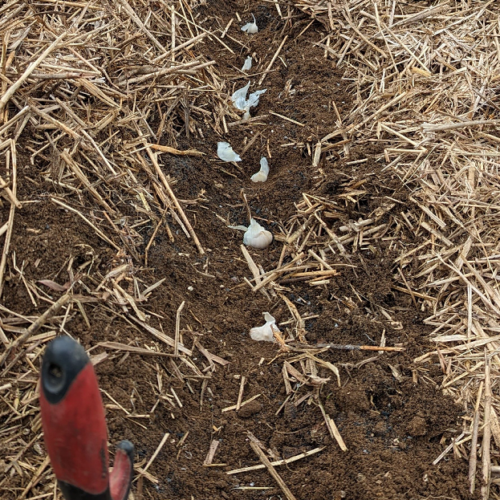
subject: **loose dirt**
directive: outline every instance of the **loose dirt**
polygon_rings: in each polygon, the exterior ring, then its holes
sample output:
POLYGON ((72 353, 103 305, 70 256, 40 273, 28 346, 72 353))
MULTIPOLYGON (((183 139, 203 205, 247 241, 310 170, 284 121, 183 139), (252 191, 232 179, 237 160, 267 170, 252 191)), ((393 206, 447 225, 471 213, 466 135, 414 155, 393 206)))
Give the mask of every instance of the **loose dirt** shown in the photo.
MULTIPOLYGON (((457 435, 462 426, 460 409, 437 389, 443 376, 440 366, 424 371, 412 362, 430 348, 422 313, 415 306, 410 295, 394 290, 394 256, 390 250, 390 234, 373 243, 369 251, 350 252, 350 266, 339 267, 340 275, 327 285, 313 287, 303 282, 288 283, 283 291, 306 319, 307 342, 378 346, 384 336, 388 346, 401 345, 407 350, 400 353, 331 350, 322 357, 340 369, 340 382, 324 367, 317 375, 331 379, 320 389, 326 412, 333 418, 349 451, 343 452, 329 434, 321 411, 313 397, 300 401, 312 389, 303 385, 288 403, 282 375, 283 359, 276 345, 251 341, 248 329, 263 324, 262 313, 269 310, 280 323, 291 318, 282 300, 251 292, 243 279, 251 275, 240 249, 243 234, 226 226, 248 223, 239 190, 244 189, 253 215, 276 235, 295 211, 303 192, 333 199, 360 180, 365 193, 355 200, 343 199, 344 214, 330 223, 333 230, 367 216, 390 199, 394 205, 383 217, 387 223, 393 212, 402 212, 408 200, 399 180, 383 169, 378 145, 352 143, 350 157, 333 156, 314 169, 305 143, 313 143, 334 129, 337 118, 332 101, 341 116, 348 115, 354 103, 349 84, 316 45, 324 36, 320 26, 302 14, 289 30, 271 3, 217 1, 198 8, 198 20, 205 29, 223 29, 238 11, 243 22, 234 22, 223 41, 236 52, 232 55, 219 43, 208 39, 196 48, 217 62, 218 72, 228 81, 228 94, 248 82, 239 70, 248 53, 267 62, 287 33, 288 42, 260 87, 268 89, 252 116, 268 115, 259 123, 232 127, 222 139, 200 122, 204 137, 187 137, 178 123, 177 148, 195 148, 208 154, 202 158, 182 157, 166 161, 165 173, 175 180, 174 191, 182 203, 207 254, 200 258, 194 245, 178 230, 173 244, 163 228, 155 237, 146 266, 140 254, 137 277, 147 285, 166 278, 145 303, 150 325, 173 336, 177 307, 186 300, 181 322, 184 345, 191 347, 195 338, 212 353, 230 362, 226 366, 214 365, 212 370, 200 351, 192 359, 207 367, 212 376, 205 387, 199 378, 182 379, 167 358, 113 354, 96 366, 100 385, 115 401, 104 395, 111 443, 127 438, 136 445, 137 460, 144 467, 166 432, 170 436, 148 470, 157 483, 141 475, 133 490, 136 499, 283 498, 283 494, 265 469, 227 476, 226 471, 260 463, 249 444, 247 431, 251 431, 275 459, 286 458, 321 447, 320 453, 276 469, 297 499, 367 499, 468 498, 467 463, 449 453, 435 466, 432 462, 442 453, 444 440, 457 435), (219 162, 214 153, 217 140, 227 140, 239 152, 258 132, 259 136, 237 167, 219 162), (249 176, 257 171, 261 155, 269 157, 270 179, 264 184, 252 184, 249 176), (222 411, 236 403, 242 375, 247 379, 243 399, 260 396, 237 411, 222 411), (238 30, 254 12, 260 32, 250 36, 238 30), (202 466, 213 439, 220 442, 211 467, 202 466), (302 127, 271 114, 271 110, 300 123, 302 127)), ((113 268, 126 261, 75 214, 62 210, 49 199, 58 190, 40 175, 47 164, 30 165, 28 150, 19 168, 18 198, 31 200, 17 214, 11 249, 26 281, 49 280, 62 284, 71 281, 70 272, 87 273, 94 287, 113 268)), ((93 356, 104 351, 97 343, 111 340, 138 346, 149 345, 154 338, 126 316, 82 300, 88 323, 75 307, 63 329, 80 340, 93 356)), ((47 308, 43 302, 36 307, 16 272, 7 275, 3 305, 26 316, 38 315, 47 308)), ((283 246, 277 241, 266 251, 249 250, 256 263, 266 270, 276 267, 283 246)), ((143 251, 155 228, 142 227, 143 251)), ((24 479, 14 475, 11 487, 25 487, 24 479)), ((8 217, 8 206, 3 206, 1 225, 8 217)), ((122 282, 124 289, 132 293, 132 282, 122 282)), ((412 233, 403 235, 411 246, 412 233)), ((204 107, 202 95, 196 105, 204 107)))

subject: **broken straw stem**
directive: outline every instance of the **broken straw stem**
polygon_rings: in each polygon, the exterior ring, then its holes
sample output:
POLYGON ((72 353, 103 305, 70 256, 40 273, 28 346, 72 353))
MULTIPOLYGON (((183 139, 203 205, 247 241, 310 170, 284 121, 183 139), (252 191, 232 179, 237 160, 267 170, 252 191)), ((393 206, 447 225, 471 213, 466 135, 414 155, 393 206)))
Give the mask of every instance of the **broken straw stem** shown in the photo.
POLYGON ((341 350, 358 350, 373 351, 396 352, 400 352, 405 351, 405 347, 385 347, 377 346, 355 345, 345 344, 347 345, 338 344, 334 344, 323 343, 314 345, 310 345, 298 344, 293 347, 299 347, 305 349, 323 349, 325 348, 341 350))

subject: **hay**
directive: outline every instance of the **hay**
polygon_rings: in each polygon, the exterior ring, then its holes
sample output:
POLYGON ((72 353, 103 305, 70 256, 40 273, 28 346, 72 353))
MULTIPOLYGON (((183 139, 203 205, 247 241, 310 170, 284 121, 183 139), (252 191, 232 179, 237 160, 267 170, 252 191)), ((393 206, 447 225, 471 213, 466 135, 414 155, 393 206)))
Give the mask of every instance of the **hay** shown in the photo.
MULTIPOLYGON (((0 339, 5 349, 0 359, 0 412, 3 418, 1 433, 4 460, 0 460, 0 486, 12 498, 55 496, 55 480, 42 447, 37 387, 39 360, 47 342, 65 331, 67 318, 80 314, 90 328, 84 305, 90 303, 105 316, 112 315, 149 334, 152 341, 140 347, 114 342, 100 344, 105 351, 90 358, 95 365, 106 359, 141 354, 167 360, 171 374, 189 385, 189 381, 205 381, 210 377, 190 359, 192 350, 185 347, 183 338, 190 333, 179 329, 179 318, 174 339, 145 323, 147 298, 164 280, 147 287, 135 276, 142 261, 144 242, 143 228, 156 228, 146 248, 146 255, 160 227, 164 228, 172 242, 179 238, 189 239, 201 255, 205 252, 175 193, 175 181, 163 173, 162 166, 173 155, 201 155, 200 151, 186 150, 177 143, 178 136, 202 136, 201 128, 207 122, 221 123, 226 108, 221 84, 211 61, 196 56, 194 49, 208 37, 220 40, 199 26, 193 16, 194 2, 156 3, 122 0, 113 3, 43 0, 39 2, 9 2, 0 7, 0 32, 3 36, 0 60, 0 163, 2 167, 0 189, 10 207, 9 219, 0 230, 4 236, 0 270, 0 297, 4 288, 7 271, 24 287, 34 306, 46 311, 39 317, 25 317, 0 305, 0 339), (17 170, 21 161, 40 168, 40 181, 50 183, 54 189, 50 201, 62 210, 73 213, 102 240, 117 251, 114 268, 98 282, 83 268, 73 269, 73 258, 66 264, 71 281, 64 286, 48 279, 35 284, 26 280, 9 249, 17 211, 32 199, 17 200, 17 170), (25 426, 30 427, 34 437, 28 442, 23 439, 25 426), (53 299, 50 292, 65 292, 59 300, 53 299)), ((131 414, 108 395, 107 411, 123 413, 144 430, 139 420, 145 416, 131 414)), ((162 397, 172 408, 183 405, 174 390, 162 397)), ((141 461, 135 467, 148 481, 159 482, 147 470, 154 456, 143 469, 141 461)), ((214 370, 213 362, 226 363, 197 344, 214 370)), ((162 393, 160 371, 158 391, 162 393)))
MULTIPOLYGON (((441 388, 467 410, 462 434, 444 450, 470 459, 471 490, 480 488, 483 499, 489 498, 492 472, 498 471, 500 446, 500 398, 495 380, 499 370, 500 304, 497 269, 500 258, 499 238, 498 107, 496 100, 500 51, 498 20, 493 1, 443 1, 432 7, 417 2, 294 0, 294 6, 324 24, 327 34, 318 46, 341 70, 357 100, 350 115, 342 117, 334 106, 338 126, 311 148, 312 166, 317 169, 319 182, 325 178, 321 163, 339 155, 348 159, 352 142, 371 141, 384 146, 379 165, 397 174, 410 193, 413 208, 388 221, 384 217, 397 203, 389 200, 366 218, 331 231, 331 221, 341 218, 346 201, 354 202, 365 194, 362 181, 347 182, 335 200, 304 194, 294 217, 282 229, 283 252, 276 268, 263 274, 247 252, 243 254, 253 274, 244 285, 267 296, 280 296, 290 311, 295 357, 285 360, 282 373, 289 401, 292 396, 291 380, 313 388, 301 398, 310 400, 325 380, 317 376, 319 364, 339 379, 338 367, 318 357, 328 346, 305 349, 305 319, 282 292, 287 283, 306 281, 311 287, 324 285, 351 265, 350 255, 370 248, 372 241, 387 236, 397 257, 394 262, 395 289, 408 295, 428 316, 426 323, 434 327, 436 350, 416 358, 417 373, 431 363, 441 367, 445 376, 441 388)), ((210 61, 194 56, 196 45, 208 37, 233 52, 223 41, 229 26, 217 36, 199 26, 188 1, 148 3, 137 0, 120 0, 116 3, 43 0, 33 3, 12 1, 0 7, 0 32, 4 34, 1 54, 0 157, 6 175, 0 178, 0 188, 10 206, 9 219, 0 229, 5 236, 0 264, 0 296, 4 285, 16 212, 22 205, 17 198, 18 141, 27 126, 35 133, 22 145, 32 156, 22 159, 42 167, 41 176, 55 187, 52 203, 75 214, 111 247, 128 252, 117 255, 115 268, 84 295, 72 294, 71 303, 56 311, 56 301, 37 285, 27 282, 13 260, 11 267, 34 304, 48 303, 41 318, 24 316, 1 305, 0 339, 7 352, 0 367, 5 372, 0 386, 3 444, 7 461, 0 487, 4 487, 14 476, 31 478, 13 494, 22 499, 30 493, 52 496, 54 480, 40 444, 41 429, 37 406, 37 363, 46 343, 63 330, 69 314, 81 314, 86 321, 84 303, 92 302, 152 336, 150 345, 141 346, 141 354, 169 358, 170 371, 181 381, 202 380, 201 407, 210 371, 200 369, 192 360, 193 351, 184 345, 178 323, 174 339, 145 322, 145 302, 158 283, 145 289, 134 276, 143 239, 139 228, 146 224, 155 228, 145 253, 162 225, 173 243, 177 237, 191 240, 200 254, 205 251, 175 194, 175 181, 162 172, 163 155, 200 155, 200 151, 183 149, 176 140, 181 134, 203 136, 199 125, 207 123, 219 134, 240 123, 224 101, 224 85, 210 61), (27 421, 35 437, 26 443, 21 436, 27 421), (132 296, 119 284, 124 278, 133 282, 132 296), (157 114, 158 128, 151 129, 152 115, 157 114)), ((82 284, 76 274, 70 284, 44 283, 52 290, 65 293, 82 284)), ((108 342, 100 347, 129 356, 137 347, 108 342)), ((212 369, 226 362, 194 342, 212 369)), ((343 442, 330 416, 321 408, 325 422, 341 449, 343 442)), ((159 482, 147 470, 153 459, 137 464, 139 473, 151 482, 159 482)), ((174 390, 161 396, 172 408, 183 406, 174 390)), ((285 42, 285 38, 260 79, 264 81, 285 42)), ((93 356, 93 363, 102 362, 110 353, 93 356)), ((355 307, 345 298, 337 297, 344 307, 355 307)), ((111 411, 122 411, 115 402, 106 406, 111 411)), ((292 346, 281 338, 283 350, 292 346)), ((160 373, 157 391, 163 393, 160 373)), ((247 403, 239 398, 234 409, 247 403)), ((386 310, 377 312, 392 321, 386 310)), ((270 111, 284 121, 292 119, 270 111)))
MULTIPOLYGON (((400 254, 394 263, 400 291, 406 291, 428 316, 426 323, 435 327, 431 337, 437 349, 415 360, 419 367, 440 363, 444 374, 443 393, 450 395, 467 410, 464 426, 464 438, 452 446, 456 455, 470 458, 472 491, 479 486, 482 498, 489 498, 491 480, 490 467, 497 467, 500 448, 500 427, 498 421, 500 398, 495 379, 499 369, 500 293, 497 270, 500 257, 499 230, 499 146, 500 141, 497 98, 500 60, 498 13, 494 2, 471 2, 443 1, 431 6, 423 2, 318 1, 296 0, 295 6, 320 21, 329 32, 319 45, 344 73, 358 99, 351 115, 339 118, 338 128, 318 143, 318 159, 342 140, 380 142, 385 150, 378 160, 398 175, 411 194, 414 210, 403 211, 387 230, 391 236, 400 229, 416 238, 418 246, 396 237, 391 248, 400 254), (482 456, 482 470, 475 486, 476 458, 482 456), (491 378, 484 373, 491 360, 491 378), (471 438, 480 451, 470 450, 471 438), (486 386, 482 397, 478 395, 483 382, 486 386)), ((338 252, 345 242, 338 238, 338 252)), ((348 155, 348 142, 342 152, 348 155)), ((348 229, 356 237, 355 228, 348 229)))

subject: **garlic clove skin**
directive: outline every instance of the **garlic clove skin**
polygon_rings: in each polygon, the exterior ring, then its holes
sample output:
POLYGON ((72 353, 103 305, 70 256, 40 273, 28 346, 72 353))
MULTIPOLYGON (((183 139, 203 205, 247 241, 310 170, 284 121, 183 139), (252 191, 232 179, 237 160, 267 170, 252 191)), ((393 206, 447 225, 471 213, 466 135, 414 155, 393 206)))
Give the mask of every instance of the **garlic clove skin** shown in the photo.
POLYGON ((250 331, 250 336, 253 340, 258 341, 266 341, 273 342, 275 341, 273 329, 279 331, 276 325, 276 321, 274 317, 267 312, 263 313, 263 314, 266 322, 263 326, 259 327, 252 328, 250 331))
POLYGON ((251 176, 251 180, 254 182, 263 182, 267 181, 268 176, 269 172, 269 167, 267 159, 263 156, 260 161, 260 166, 261 164, 260 170, 259 172, 251 176))
POLYGON ((247 106, 248 108, 252 107, 256 107, 259 103, 259 101, 260 95, 264 94, 267 90, 268 89, 262 89, 264 90, 259 90, 255 92, 250 94, 247 102, 247 106))
POLYGON ((239 155, 235 153, 229 143, 225 142, 218 142, 217 154, 220 159, 227 162, 231 162, 233 161, 237 162, 242 161, 239 155))
POLYGON ((244 64, 242 68, 242 71, 247 71, 251 69, 252 67, 252 57, 250 56, 248 56, 245 60, 244 64))
POLYGON ((257 26, 255 17, 252 13, 253 21, 253 23, 248 23, 241 28, 241 30, 246 32, 249 34, 254 34, 258 32, 258 26, 257 26))
POLYGON ((250 81, 242 88, 237 90, 232 94, 231 99, 235 107, 240 110, 245 112, 242 120, 246 120, 250 118, 250 107, 256 107, 259 103, 260 96, 267 91, 267 89, 259 90, 250 94, 248 100, 246 98, 250 85, 250 81))
POLYGON ((258 249, 265 249, 271 244, 273 240, 273 236, 271 232, 265 229, 257 222, 252 218, 250 225, 247 230, 244 234, 243 239, 243 243, 248 246, 258 249))
POLYGON ((246 97, 250 86, 250 80, 247 85, 242 88, 237 90, 232 94, 231 99, 233 103, 236 108, 241 110, 245 110, 247 106, 247 101, 246 97))

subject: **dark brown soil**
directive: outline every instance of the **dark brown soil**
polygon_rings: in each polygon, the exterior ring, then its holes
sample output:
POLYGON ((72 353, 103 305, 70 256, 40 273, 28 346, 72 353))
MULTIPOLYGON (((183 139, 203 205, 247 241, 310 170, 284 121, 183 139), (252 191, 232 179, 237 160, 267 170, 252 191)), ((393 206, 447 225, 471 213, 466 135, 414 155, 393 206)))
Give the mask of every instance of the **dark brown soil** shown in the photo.
MULTIPOLYGON (((179 232, 173 245, 162 229, 149 252, 148 266, 141 268, 143 255, 135 264, 138 278, 148 286, 166 277, 146 303, 151 325, 166 332, 174 331, 176 310, 185 299, 182 323, 185 344, 191 346, 196 337, 207 350, 231 362, 226 367, 216 365, 200 406, 201 382, 192 378, 187 386, 166 358, 113 355, 96 367, 100 384, 124 409, 149 418, 129 418, 115 407, 108 407, 108 421, 111 444, 128 438, 136 445, 137 459, 144 467, 166 432, 171 435, 148 471, 159 481, 155 484, 142 477, 134 487, 135 499, 285 498, 266 469, 227 476, 225 471, 260 463, 248 443, 247 431, 251 431, 277 458, 286 458, 324 445, 322 452, 277 470, 297 499, 371 499, 468 498, 467 461, 449 454, 435 466, 431 464, 462 427, 460 408, 438 390, 442 375, 439 367, 423 373, 412 361, 430 348, 421 312, 414 307, 410 296, 394 291, 394 257, 386 240, 377 241, 370 250, 351 254, 352 267, 344 267, 336 282, 319 288, 291 282, 285 293, 304 316, 319 315, 306 323, 308 342, 378 345, 384 330, 388 345, 403 344, 406 352, 380 354, 357 351, 332 351, 322 357, 340 368, 341 387, 334 377, 320 391, 326 410, 335 421, 349 451, 343 453, 327 432, 321 411, 312 399, 300 404, 289 403, 276 415, 286 397, 277 345, 251 341, 248 330, 262 323, 262 312, 269 310, 280 322, 290 318, 282 299, 269 303, 261 294, 252 294, 242 280, 250 275, 240 250, 241 233, 228 228, 215 214, 234 225, 247 223, 239 191, 244 188, 252 210, 265 225, 277 232, 295 212, 303 192, 334 198, 348 184, 365 178, 365 194, 357 203, 345 202, 345 218, 333 221, 332 228, 365 217, 391 197, 399 202, 383 217, 390 222, 392 211, 402 212, 406 202, 405 190, 377 159, 380 151, 369 144, 354 144, 349 158, 334 157, 322 164, 322 174, 312 167, 306 146, 282 147, 286 143, 313 143, 335 129, 336 116, 330 103, 335 102, 341 117, 347 117, 355 104, 350 86, 314 44, 324 36, 317 23, 298 36, 311 20, 299 16, 291 30, 282 23, 272 3, 218 1, 198 9, 205 28, 224 28, 237 10, 246 23, 253 9, 261 31, 248 37, 235 21, 227 34, 245 44, 246 50, 229 38, 223 39, 235 52, 234 56, 213 40, 197 47, 217 62, 217 70, 227 81, 228 94, 247 83, 239 71, 246 55, 254 53, 267 62, 286 33, 290 37, 262 87, 268 89, 254 115, 268 115, 261 126, 235 126, 224 138, 216 136, 211 127, 200 122, 206 140, 179 134, 178 147, 193 147, 209 154, 204 158, 170 159, 164 170, 177 181, 174 189, 179 199, 200 201, 183 205, 208 256, 200 258, 194 245, 179 232), (237 152, 258 130, 261 134, 238 168, 215 161, 216 141, 228 139, 237 152), (270 179, 263 185, 254 185, 249 179, 270 148, 270 179), (261 395, 237 413, 221 411, 237 401, 241 375, 247 378, 244 398, 261 395), (224 466, 202 466, 213 438, 221 441, 213 462, 224 466), (166 394, 174 388, 183 408, 159 397, 158 376, 166 394), (302 128, 268 113, 274 111, 306 125, 302 128), (240 490, 250 486, 272 488, 267 490, 240 490), (345 165, 366 157, 367 163, 345 165), (383 307, 392 321, 379 312, 383 307), (178 444, 188 431, 188 436, 179 448, 178 444)), ((30 165, 28 157, 20 164, 19 199, 32 201, 18 211, 11 248, 28 281, 50 279, 62 284, 70 279, 68 271, 87 273, 83 280, 93 289, 122 259, 74 214, 63 210, 49 200, 55 188, 42 179, 40 165, 30 165)), ((94 348, 100 341, 117 341, 140 346, 152 344, 153 337, 121 316, 84 302, 90 329, 81 314, 70 313, 64 329, 81 340, 86 349, 94 348)), ((24 315, 38 315, 47 308, 42 299, 35 308, 17 273, 8 274, 3 305, 24 315)), ((266 270, 276 267, 282 247, 276 242, 267 252, 251 251, 256 262, 266 270)), ((138 230, 147 245, 154 228, 144 227, 138 230)), ((309 391, 302 386, 293 402, 309 391)), ((122 281, 123 288, 132 290, 132 281, 122 281)), ((2 208, 2 223, 7 219, 8 208, 2 208)), ((332 376, 325 369, 318 376, 332 376)))

